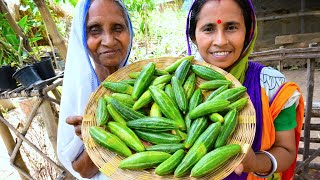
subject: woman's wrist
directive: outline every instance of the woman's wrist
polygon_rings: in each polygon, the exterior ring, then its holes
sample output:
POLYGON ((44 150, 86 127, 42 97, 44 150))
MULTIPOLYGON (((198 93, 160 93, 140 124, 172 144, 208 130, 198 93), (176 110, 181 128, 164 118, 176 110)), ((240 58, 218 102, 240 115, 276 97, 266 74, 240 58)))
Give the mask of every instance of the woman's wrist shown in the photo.
POLYGON ((87 150, 83 150, 82 152, 76 160, 72 162, 72 166, 75 171, 79 173, 81 177, 86 178, 90 178, 97 174, 99 171, 98 167, 94 164, 86 151, 87 150))
POLYGON ((266 178, 272 175, 273 175, 277 168, 277 161, 275 157, 270 153, 266 151, 260 150, 262 151, 255 152, 255 154, 262 154, 266 155, 270 160, 271 162, 271 171, 268 172, 270 173, 265 173, 253 172, 254 175, 261 178, 266 178))

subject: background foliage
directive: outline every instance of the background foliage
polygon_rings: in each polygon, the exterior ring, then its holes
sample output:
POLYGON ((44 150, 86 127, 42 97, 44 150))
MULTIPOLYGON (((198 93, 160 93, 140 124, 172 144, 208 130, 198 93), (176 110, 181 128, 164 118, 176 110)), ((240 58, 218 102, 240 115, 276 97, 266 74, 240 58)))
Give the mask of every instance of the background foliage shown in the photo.
POLYGON ((183 10, 181 4, 179 4, 177 0, 170 3, 162 3, 165 1, 143 0, 124 0, 127 6, 133 23, 135 36, 133 46, 132 53, 130 57, 131 61, 133 61, 151 58, 167 56, 179 56, 184 53, 186 49, 185 33, 185 23, 187 11, 183 10))
MULTIPOLYGON (((50 40, 47 34, 46 28, 40 13, 38 9, 33 0, 20 0, 18 4, 11 7, 11 15, 15 18, 16 22, 28 39, 29 43, 33 50, 32 52, 28 53, 24 50, 22 46, 19 38, 9 24, 3 13, 0 14, 0 41, 1 45, 0 52, 0 65, 7 65, 16 66, 20 67, 34 62, 34 60, 40 60, 39 56, 45 51, 48 51, 49 43, 50 40)), ((60 6, 62 5, 62 1, 53 2, 49 1, 46 1, 49 10, 58 28, 58 30, 61 34, 67 40, 72 17, 67 14, 60 6)))

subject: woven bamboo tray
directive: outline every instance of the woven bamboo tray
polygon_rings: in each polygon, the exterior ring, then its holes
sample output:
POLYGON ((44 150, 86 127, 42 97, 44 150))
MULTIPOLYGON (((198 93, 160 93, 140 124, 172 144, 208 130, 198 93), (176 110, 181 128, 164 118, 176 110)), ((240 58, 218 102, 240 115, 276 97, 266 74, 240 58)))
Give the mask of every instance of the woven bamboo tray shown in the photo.
MULTIPOLYGON (((101 86, 99 86, 96 91, 92 93, 85 110, 85 113, 82 125, 82 135, 86 150, 93 162, 100 170, 103 173, 111 179, 177 179, 173 175, 159 176, 154 173, 154 169, 137 171, 131 170, 123 170, 118 168, 120 161, 125 158, 102 147, 94 142, 89 133, 89 128, 92 126, 96 126, 95 113, 97 105, 98 99, 105 94, 110 94, 112 92, 101 86)), ((250 99, 247 106, 239 112, 238 119, 238 125, 231 138, 227 144, 234 143, 241 145, 242 149, 242 153, 240 153, 236 156, 230 159, 216 170, 201 178, 204 179, 222 179, 234 171, 235 168, 241 163, 253 141, 256 127, 255 110, 250 99)), ((117 82, 125 79, 129 79, 128 74, 131 72, 135 72, 140 71, 149 61, 155 62, 158 69, 164 69, 177 60, 177 58, 168 57, 162 58, 145 60, 134 63, 120 69, 108 77, 107 80, 117 82)), ((219 68, 204 62, 193 60, 192 64, 207 66, 221 73, 228 79, 233 82, 235 88, 236 87, 241 86, 240 82, 230 74, 219 68)), ((197 78, 197 85, 201 84, 204 80, 197 78)), ((193 177, 186 176, 182 179, 194 179, 193 177)), ((203 94, 206 97, 210 94, 203 94)))

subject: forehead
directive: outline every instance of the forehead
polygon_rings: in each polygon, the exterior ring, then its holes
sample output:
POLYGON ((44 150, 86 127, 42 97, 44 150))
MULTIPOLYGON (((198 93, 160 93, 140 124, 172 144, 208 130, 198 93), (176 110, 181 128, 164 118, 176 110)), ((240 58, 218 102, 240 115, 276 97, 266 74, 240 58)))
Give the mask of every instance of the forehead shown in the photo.
POLYGON ((125 21, 124 16, 123 10, 120 6, 119 4, 112 0, 94 0, 91 4, 88 13, 88 21, 98 19, 103 19, 107 20, 108 19, 113 20, 117 20, 122 22, 125 21))
POLYGON ((212 21, 216 22, 217 20, 221 20, 222 22, 227 21, 244 21, 244 19, 242 11, 239 5, 233 0, 210 0, 205 3, 202 7, 197 18, 198 22, 203 20, 208 21, 212 21))

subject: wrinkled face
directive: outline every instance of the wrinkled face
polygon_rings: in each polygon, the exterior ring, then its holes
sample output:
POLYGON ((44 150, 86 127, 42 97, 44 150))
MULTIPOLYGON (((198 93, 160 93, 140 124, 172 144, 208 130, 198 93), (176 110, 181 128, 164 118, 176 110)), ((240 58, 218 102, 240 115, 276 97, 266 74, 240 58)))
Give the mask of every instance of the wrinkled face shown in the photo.
POLYGON ((237 61, 241 54, 244 44, 246 32, 245 24, 243 15, 241 10, 238 4, 232 0, 224 0, 218 1, 212 0, 205 3, 197 16, 198 21, 196 25, 195 36, 195 42, 198 48, 200 54, 204 60, 208 63, 212 64, 221 68, 225 69, 229 67, 237 61))
POLYGON ((94 0, 91 5, 88 12, 87 21, 87 45, 89 49, 90 54, 94 61, 96 65, 101 65, 105 67, 110 67, 119 66, 125 59, 127 54, 130 41, 130 35, 129 30, 124 17, 124 14, 119 5, 114 2, 110 0, 94 0))

